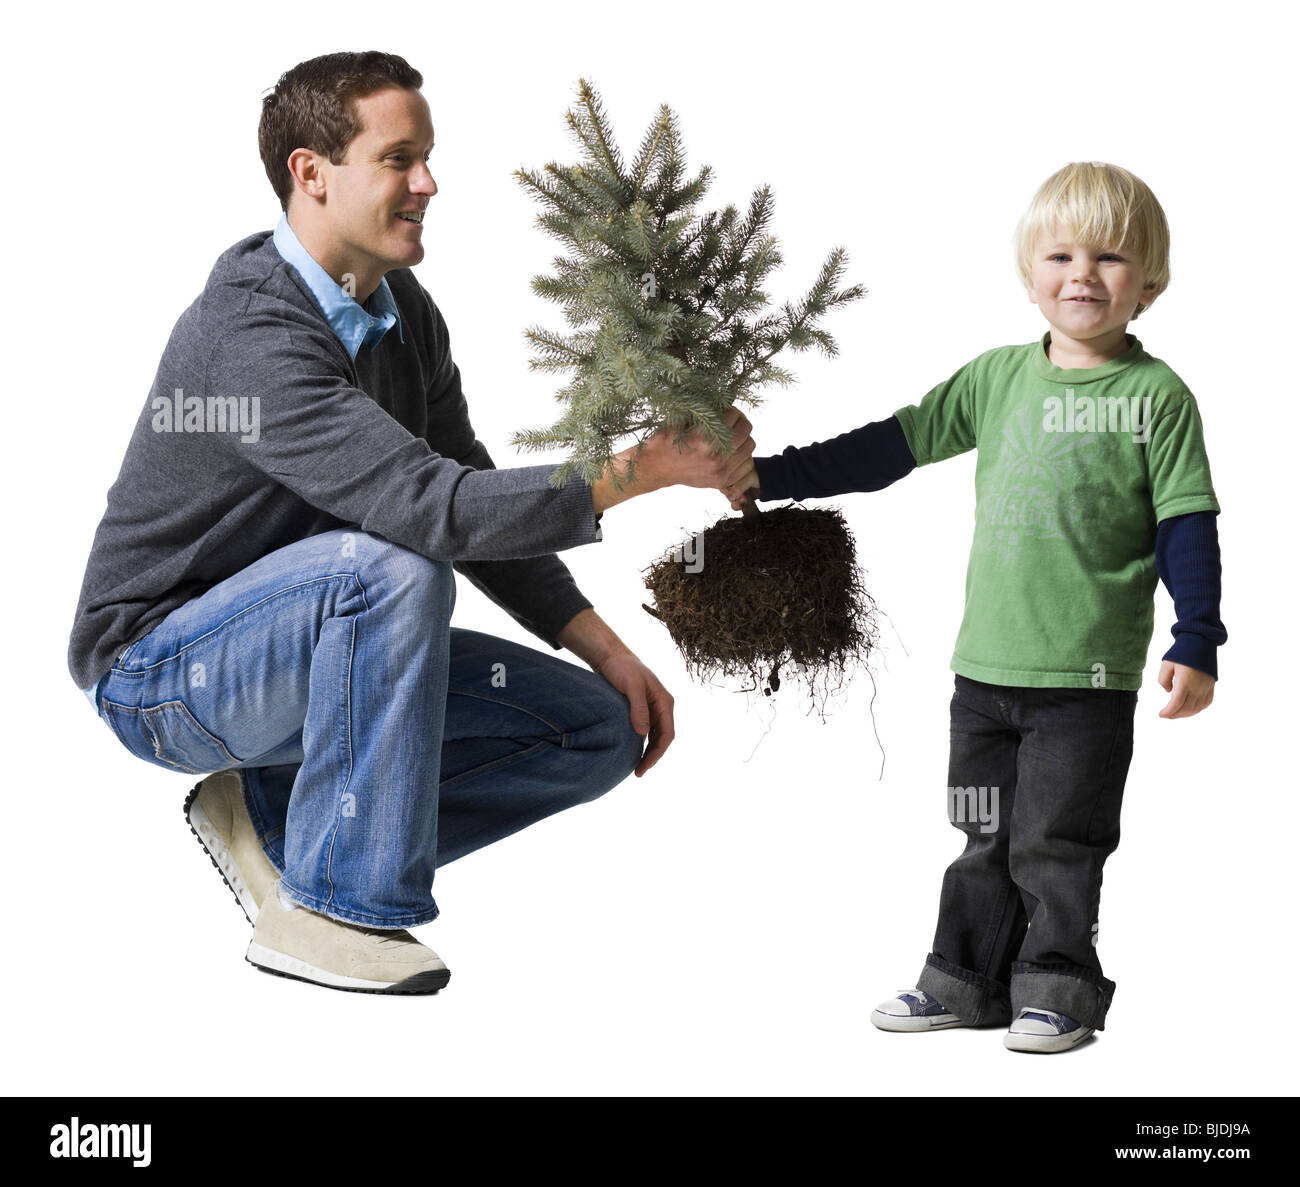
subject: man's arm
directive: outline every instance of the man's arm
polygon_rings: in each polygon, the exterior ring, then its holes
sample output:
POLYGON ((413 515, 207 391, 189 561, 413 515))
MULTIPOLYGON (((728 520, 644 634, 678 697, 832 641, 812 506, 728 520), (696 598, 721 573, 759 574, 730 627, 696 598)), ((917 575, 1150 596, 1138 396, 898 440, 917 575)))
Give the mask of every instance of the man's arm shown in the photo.
POLYGON ((599 538, 588 485, 578 480, 557 489, 548 484, 554 466, 534 466, 487 473, 435 453, 428 443, 393 418, 345 372, 346 357, 326 326, 306 321, 287 332, 283 313, 254 309, 213 345, 206 378, 208 395, 223 398, 254 397, 257 401, 257 432, 211 434, 217 445, 318 509, 435 560, 496 560, 542 555, 593 542, 599 538))
POLYGON ((594 610, 589 608, 579 612, 559 634, 559 643, 573 651, 628 699, 632 728, 647 738, 648 746, 634 772, 638 778, 655 765, 675 737, 673 710, 674 700, 658 679, 635 655, 594 610))

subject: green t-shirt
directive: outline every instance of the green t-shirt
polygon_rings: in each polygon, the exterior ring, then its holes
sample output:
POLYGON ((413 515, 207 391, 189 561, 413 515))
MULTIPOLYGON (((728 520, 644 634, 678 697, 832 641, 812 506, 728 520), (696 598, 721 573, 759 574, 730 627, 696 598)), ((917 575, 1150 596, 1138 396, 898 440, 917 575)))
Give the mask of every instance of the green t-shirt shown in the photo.
POLYGON ((1153 629, 1156 526, 1164 518, 1205 510, 1218 511, 1195 398, 1167 364, 1147 354, 1131 333, 1127 352, 1097 368, 1063 369, 1049 362, 1050 331, 1038 343, 993 349, 973 360, 915 404, 896 413, 918 467, 977 448, 975 530, 968 567, 964 616, 951 663, 952 670, 973 680, 1008 686, 1139 688, 1153 629))

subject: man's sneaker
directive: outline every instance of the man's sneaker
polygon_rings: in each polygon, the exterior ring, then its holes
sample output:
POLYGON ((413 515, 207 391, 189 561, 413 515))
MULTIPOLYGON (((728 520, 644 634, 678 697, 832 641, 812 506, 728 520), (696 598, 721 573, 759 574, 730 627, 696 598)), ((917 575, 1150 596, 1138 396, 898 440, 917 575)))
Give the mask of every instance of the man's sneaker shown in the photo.
POLYGON ((437 954, 414 939, 407 930, 377 929, 344 923, 307 909, 281 896, 278 880, 263 902, 245 959, 266 971, 343 990, 390 994, 432 994, 447 984, 451 974, 437 954))
POLYGON ((243 796, 243 776, 237 769, 211 774, 195 787, 185 801, 184 812, 191 829, 236 897, 250 923, 256 924, 260 906, 267 892, 278 876, 276 869, 264 853, 248 814, 243 796))
POLYGON ((1095 1028, 1086 1026, 1064 1014, 1040 1008, 1023 1008, 1013 1022, 1004 1038, 1004 1046, 1010 1050, 1041 1053, 1054 1053, 1072 1048, 1094 1033, 1095 1028))
POLYGON ((910 989, 876 1007, 870 1016, 870 1021, 878 1028, 889 1031, 925 1031, 966 1025, 933 997, 918 989, 910 989))

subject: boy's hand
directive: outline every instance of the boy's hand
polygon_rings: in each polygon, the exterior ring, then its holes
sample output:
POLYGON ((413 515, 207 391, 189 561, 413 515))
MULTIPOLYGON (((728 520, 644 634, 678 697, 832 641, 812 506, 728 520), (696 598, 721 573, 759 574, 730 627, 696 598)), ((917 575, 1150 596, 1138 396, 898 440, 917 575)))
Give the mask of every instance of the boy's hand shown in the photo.
POLYGON ((747 462, 747 468, 740 478, 727 487, 722 488, 723 492, 727 497, 733 510, 740 510, 750 497, 747 492, 754 491, 756 497, 759 491, 759 480, 751 457, 747 462))
POLYGON ((1172 692, 1170 699, 1158 716, 1170 719, 1193 716, 1210 705, 1213 699, 1215 678, 1197 669, 1170 661, 1163 661, 1159 672, 1158 683, 1168 692, 1172 692))

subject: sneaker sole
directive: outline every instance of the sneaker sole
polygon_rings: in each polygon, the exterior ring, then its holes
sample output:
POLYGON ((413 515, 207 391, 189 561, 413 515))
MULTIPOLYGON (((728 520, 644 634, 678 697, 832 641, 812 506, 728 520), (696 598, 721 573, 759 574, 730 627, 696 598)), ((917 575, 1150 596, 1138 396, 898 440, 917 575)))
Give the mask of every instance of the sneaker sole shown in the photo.
POLYGON ((953 1028, 967 1025, 962 1020, 952 1017, 945 1019, 938 1017, 891 1015, 873 1009, 870 1019, 871 1023, 881 1030, 899 1032, 918 1032, 953 1028))
POLYGON ((259 908, 229 848, 221 839, 210 819, 196 801, 202 783, 195 786, 186 798, 183 810, 191 831, 231 891, 250 924, 255 926, 259 908))
POLYGON ((428 995, 436 993, 447 984, 450 978, 450 969, 425 970, 399 982, 386 982, 345 976, 317 968, 303 961, 272 950, 251 941, 245 959, 255 967, 272 974, 344 991, 396 995, 428 995))
POLYGON ((1033 1035, 1008 1033, 1004 1036, 1003 1045, 1009 1050, 1031 1053, 1056 1053, 1074 1048, 1094 1033, 1094 1028, 1080 1027, 1078 1031, 1062 1035, 1033 1035))

